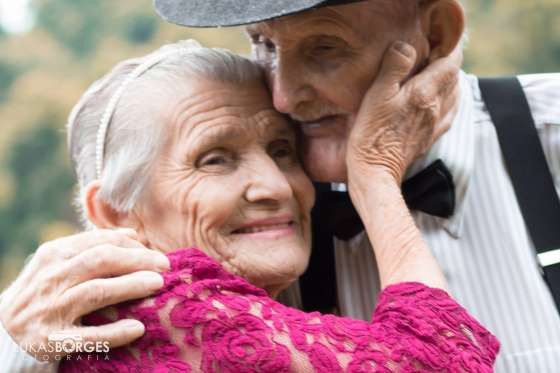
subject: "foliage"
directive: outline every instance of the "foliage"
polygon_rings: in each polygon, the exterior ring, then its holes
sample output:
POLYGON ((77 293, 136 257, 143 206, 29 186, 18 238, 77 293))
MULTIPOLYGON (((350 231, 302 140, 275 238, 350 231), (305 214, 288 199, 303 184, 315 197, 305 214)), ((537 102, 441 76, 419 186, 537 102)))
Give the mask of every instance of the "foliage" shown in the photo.
MULTIPOLYGON (((88 85, 120 60, 144 54, 166 42, 194 37, 206 45, 226 47, 240 53, 248 53, 248 45, 240 29, 187 29, 167 24, 157 17, 152 7, 152 0, 34 0, 32 4, 36 14, 36 25, 29 33, 21 35, 5 34, 0 28, 0 288, 18 273, 24 258, 45 240, 79 230, 76 217, 72 212, 73 178, 66 155, 64 124, 70 109, 88 85)), ((560 71, 560 2, 556 0, 537 0, 529 2, 518 0, 471 0, 466 3, 469 19, 470 39, 466 50, 465 65, 467 70, 480 74, 498 74, 560 71)))

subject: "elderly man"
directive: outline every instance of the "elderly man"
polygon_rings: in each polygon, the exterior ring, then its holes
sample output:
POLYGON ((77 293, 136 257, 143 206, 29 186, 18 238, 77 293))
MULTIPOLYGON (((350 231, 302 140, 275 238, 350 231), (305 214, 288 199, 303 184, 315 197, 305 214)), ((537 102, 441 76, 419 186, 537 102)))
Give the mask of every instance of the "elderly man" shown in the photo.
MULTIPOLYGON (((404 184, 405 197, 408 192, 417 223, 446 273, 453 294, 497 334, 503 346, 496 370, 500 372, 560 372, 560 318, 552 294, 559 301, 560 276, 556 249, 560 246, 560 206, 554 186, 560 187, 560 74, 519 77, 523 91, 516 89, 515 80, 481 81, 481 91, 477 77, 461 74, 457 100, 459 108, 451 129, 408 171, 421 177, 404 184), (426 185, 439 179, 428 175, 442 164, 435 160, 441 160, 449 171, 454 184, 447 197, 426 193, 415 203, 412 194, 423 192, 426 185)), ((166 20, 185 26, 224 26, 246 23, 255 57, 266 69, 276 109, 287 114, 299 124, 304 138, 304 160, 308 171, 318 181, 335 183, 326 189, 344 190, 346 175, 345 143, 363 95, 378 72, 383 52, 397 39, 415 47, 418 70, 450 54, 461 42, 464 31, 464 11, 458 0, 278 1, 233 1, 221 0, 187 1, 155 0, 157 10, 166 20)), ((346 213, 338 197, 327 190, 318 196, 316 244, 312 265, 301 285, 305 307, 325 310, 337 305, 343 315, 366 318, 370 315, 380 286, 370 245, 357 222, 339 218, 346 213), (337 236, 330 254, 327 236, 332 233, 337 236)), ((376 134, 371 132, 371 143, 375 146, 376 134)), ((374 92, 382 97, 391 93, 374 92)))
MULTIPOLYGON (((534 199, 526 198, 528 189, 545 208, 559 204, 552 182, 560 178, 560 75, 519 77, 532 112, 520 111, 531 125, 526 136, 503 135, 503 111, 523 108, 523 96, 519 105, 508 96, 513 90, 493 86, 481 93, 477 78, 461 73, 459 86, 455 87, 447 69, 433 69, 460 44, 464 29, 464 11, 457 0, 371 0, 367 1, 313 0, 248 0, 243 2, 231 0, 155 0, 159 13, 168 21, 189 26, 221 26, 247 24, 255 57, 266 69, 276 108, 292 117, 300 125, 304 142, 304 159, 308 171, 318 182, 318 200, 315 217, 315 249, 310 267, 301 284, 304 308, 333 311, 353 317, 369 318, 380 286, 370 245, 345 196, 346 164, 345 145, 365 92, 378 96, 381 104, 371 111, 372 131, 361 135, 375 147, 391 152, 391 142, 376 142, 387 121, 402 120, 403 126, 416 111, 422 116, 418 120, 448 120, 439 112, 455 114, 452 128, 404 176, 403 191, 418 225, 445 270, 453 295, 496 334, 502 342, 502 352, 496 368, 499 372, 560 372, 560 320, 552 295, 555 291, 553 277, 554 251, 545 251, 537 257, 535 250, 542 250, 543 236, 553 237, 544 243, 555 242, 555 235, 547 225, 547 218, 535 221, 534 199), (391 45, 407 56, 416 56, 415 72, 426 71, 402 86, 404 97, 392 91, 369 89, 372 81, 386 79, 388 74, 403 75, 402 71, 379 73, 383 54, 391 45), (540 162, 527 162, 525 184, 519 185, 519 169, 512 154, 527 155, 526 147, 540 162), (442 103, 433 96, 438 91, 449 98, 442 103), (489 111, 500 97, 503 101, 490 117, 489 111), (550 166, 553 177, 546 173, 532 171, 550 166), (544 178, 545 182, 532 189, 531 181, 544 178), (543 270, 549 275, 547 283, 541 274, 543 270)), ((127 329, 115 326, 100 333, 122 344, 138 335, 138 325, 127 329)), ((78 246, 76 237, 50 246, 52 251, 78 246)), ((32 337, 34 331, 20 327, 16 341, 32 337)), ((139 262, 135 269, 160 270, 139 262)), ((126 246, 125 239, 114 236, 113 243, 126 246)), ((5 337, 0 353, 10 351, 5 337)), ((112 300, 134 297, 122 292, 112 300)), ((14 368, 25 358, 15 356, 14 368)), ((522 117, 515 115, 507 119, 514 123, 522 117)), ((423 146, 410 139, 412 149, 423 146)), ((36 316, 48 315, 47 311, 35 311, 36 316)), ((44 316, 38 326, 49 325, 44 316)), ((15 311, 4 303, 1 310, 15 311)), ((92 242, 100 238, 95 236, 87 238, 92 242)), ((33 319, 27 314, 20 321, 33 319)))

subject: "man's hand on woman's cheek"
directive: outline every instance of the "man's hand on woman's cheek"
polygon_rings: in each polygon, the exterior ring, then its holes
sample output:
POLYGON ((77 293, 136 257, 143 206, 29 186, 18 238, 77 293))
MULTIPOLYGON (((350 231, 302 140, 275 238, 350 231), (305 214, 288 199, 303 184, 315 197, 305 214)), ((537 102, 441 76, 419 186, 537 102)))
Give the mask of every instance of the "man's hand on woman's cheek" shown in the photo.
POLYGON ((138 240, 137 233, 129 229, 116 230, 98 230, 87 232, 45 243, 38 249, 17 279, 2 295, 0 302, 0 321, 14 341, 37 359, 43 361, 53 361, 64 356, 65 352, 45 350, 45 346, 49 346, 49 336, 61 332, 79 336, 83 342, 106 342, 111 348, 127 344, 144 334, 144 325, 136 320, 124 320, 98 327, 87 327, 80 324, 81 317, 91 312, 123 301, 146 297, 163 287, 163 277, 158 273, 169 269, 169 260, 164 254, 145 248, 138 240))
POLYGON ((361 177, 366 178, 370 170, 388 172, 400 184, 407 169, 414 160, 426 153, 439 137, 449 129, 457 112, 458 78, 463 55, 459 48, 450 56, 434 61, 418 74, 408 79, 413 69, 416 59, 416 53, 413 47, 403 42, 395 42, 385 53, 378 76, 364 97, 348 140, 347 153, 348 182, 361 177))

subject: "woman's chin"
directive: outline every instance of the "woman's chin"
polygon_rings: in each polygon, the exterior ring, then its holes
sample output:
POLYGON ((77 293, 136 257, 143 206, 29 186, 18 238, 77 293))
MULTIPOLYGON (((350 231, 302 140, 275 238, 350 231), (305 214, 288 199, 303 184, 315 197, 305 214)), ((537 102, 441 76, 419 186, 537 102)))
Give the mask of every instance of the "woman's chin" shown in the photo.
POLYGON ((233 267, 231 271, 244 277, 253 284, 265 289, 272 288, 281 288, 280 290, 290 285, 293 281, 297 280, 307 267, 310 254, 310 249, 301 236, 290 236, 286 237, 282 237, 271 240, 267 239, 263 240, 237 240, 232 243, 228 251, 235 256, 226 262, 233 267))

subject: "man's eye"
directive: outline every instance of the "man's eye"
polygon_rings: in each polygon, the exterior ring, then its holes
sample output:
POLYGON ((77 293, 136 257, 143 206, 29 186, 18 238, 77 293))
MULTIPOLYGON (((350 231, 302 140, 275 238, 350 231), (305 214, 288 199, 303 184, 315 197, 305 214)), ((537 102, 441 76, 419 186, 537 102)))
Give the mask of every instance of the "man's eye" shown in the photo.
POLYGON ((273 53, 276 51, 276 47, 274 43, 271 41, 267 39, 263 44, 265 48, 268 53, 273 53))
POLYGON ((263 49, 268 53, 273 53, 276 51, 276 47, 274 43, 269 39, 261 35, 252 35, 251 38, 253 44, 258 47, 263 49))
POLYGON ((311 53, 316 56, 319 56, 332 55, 336 54, 338 50, 335 46, 331 45, 318 45, 311 49, 311 53))

